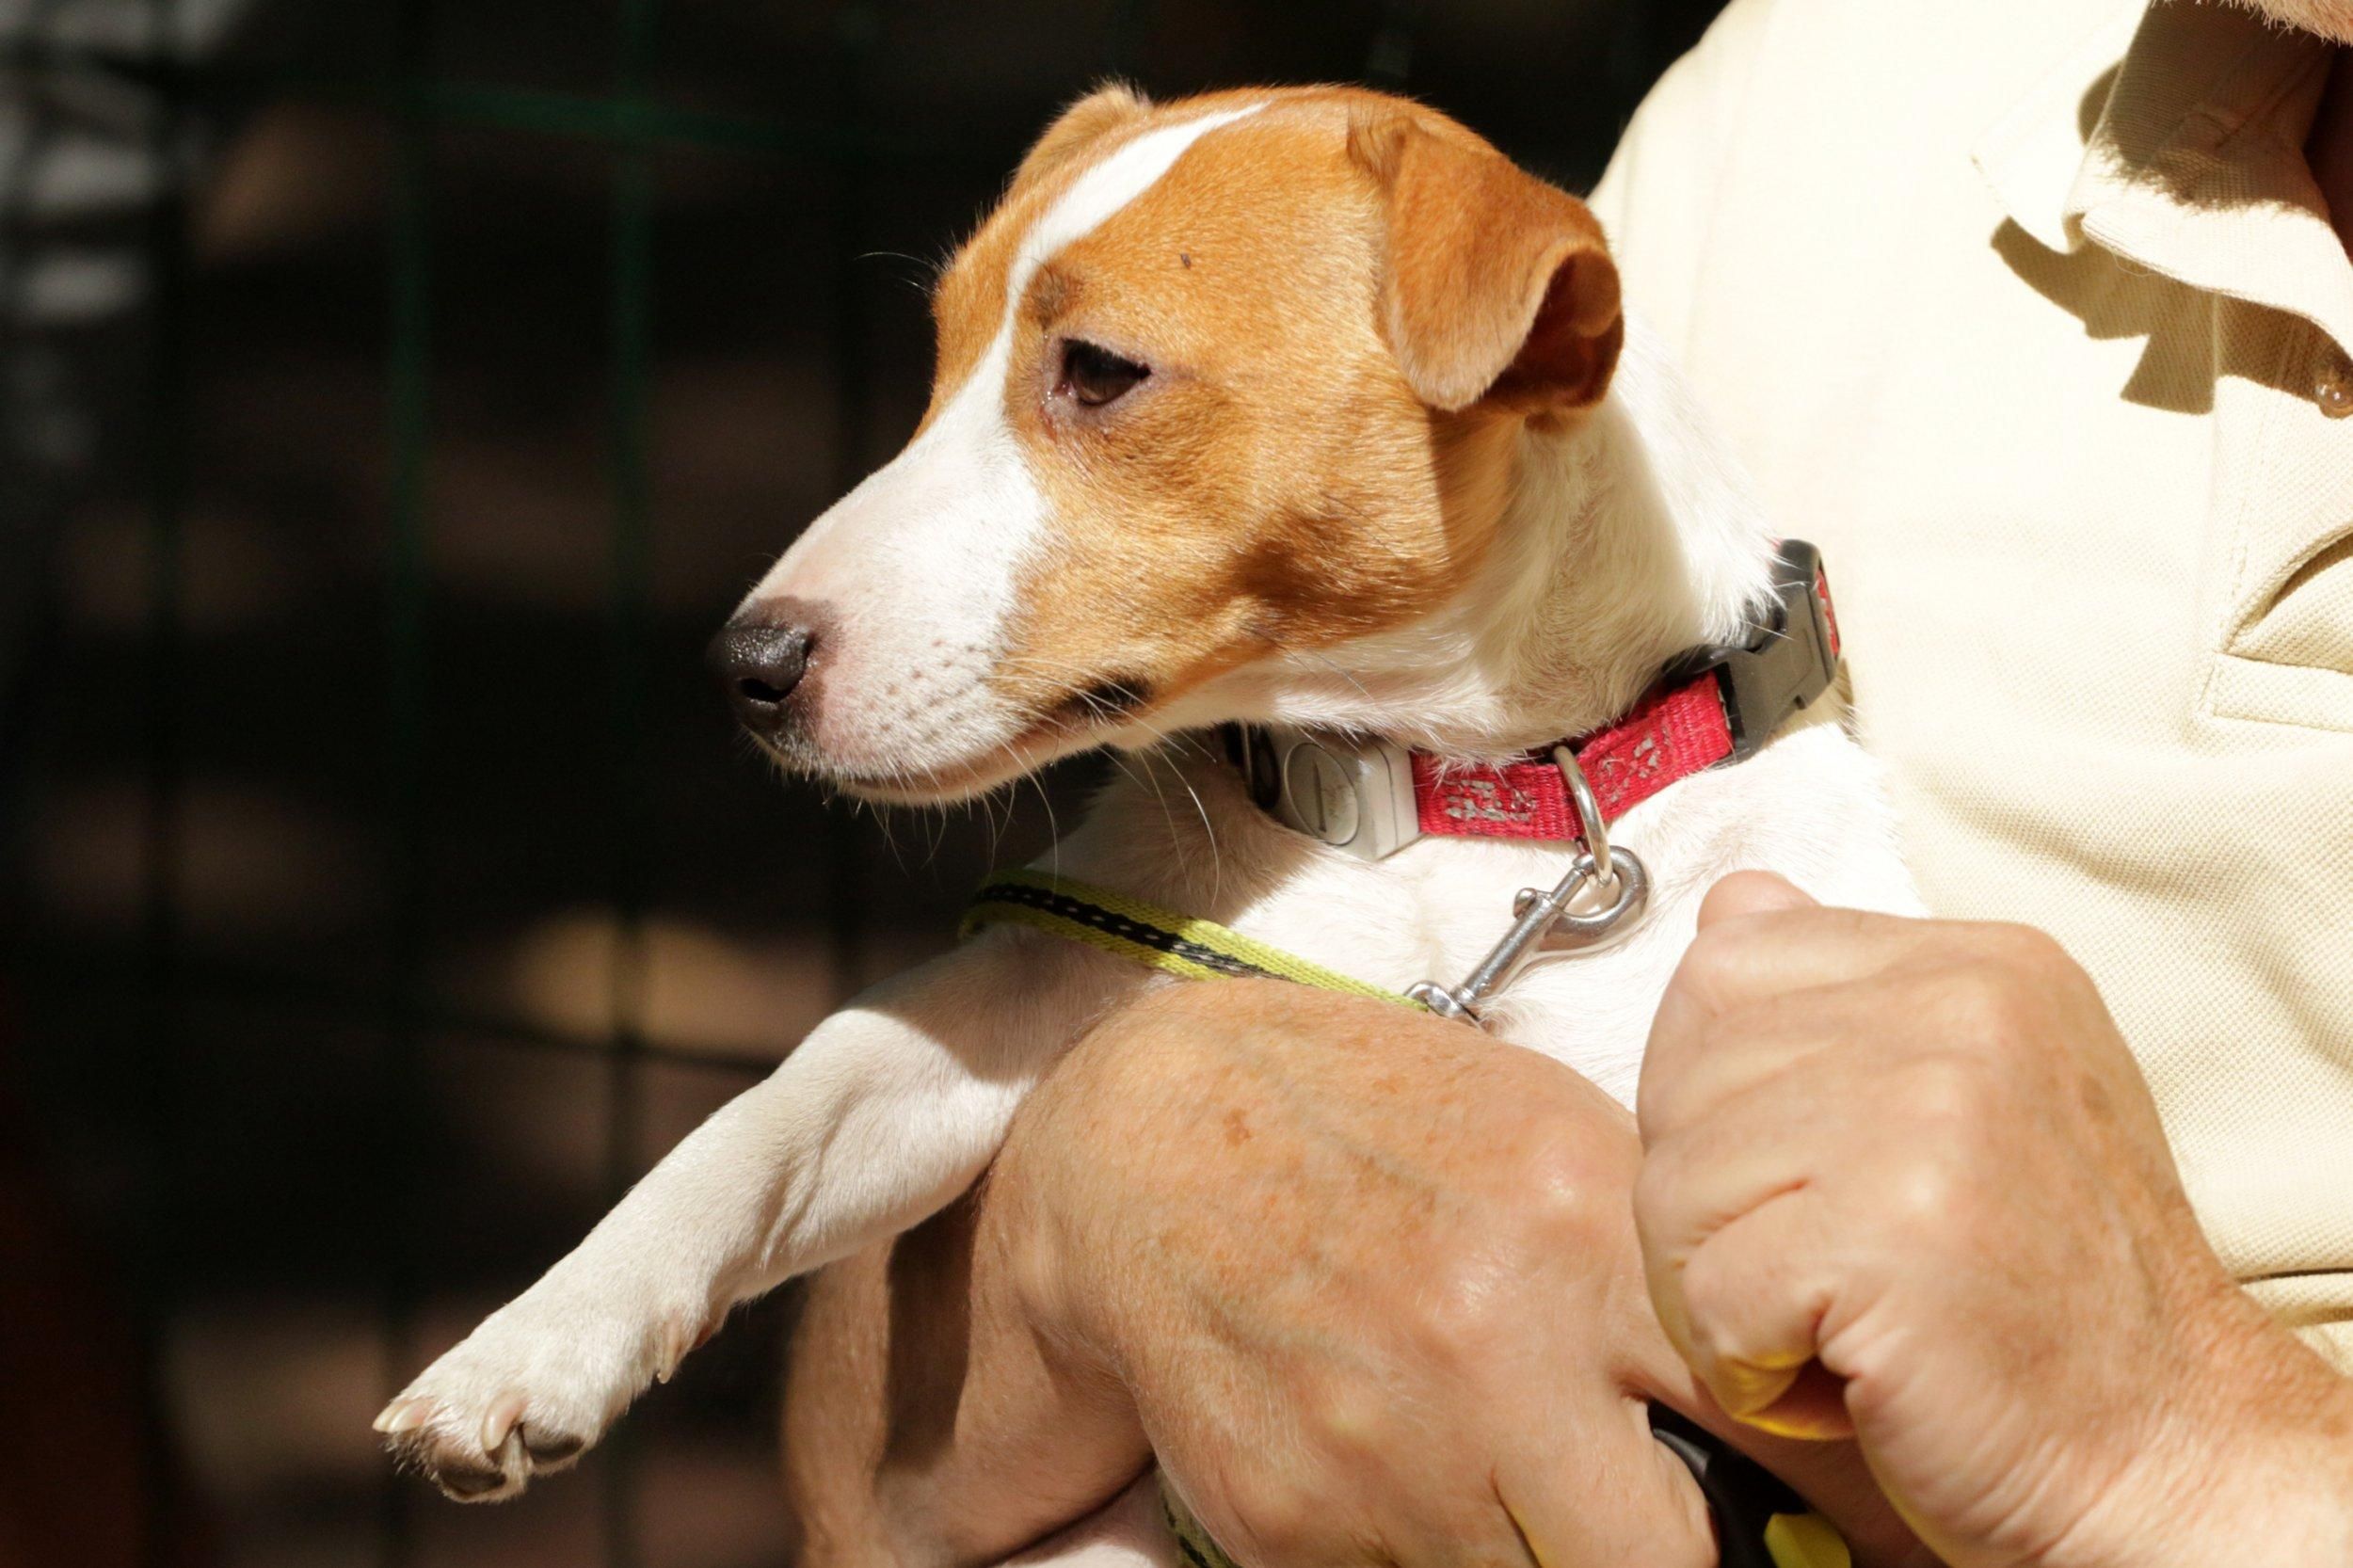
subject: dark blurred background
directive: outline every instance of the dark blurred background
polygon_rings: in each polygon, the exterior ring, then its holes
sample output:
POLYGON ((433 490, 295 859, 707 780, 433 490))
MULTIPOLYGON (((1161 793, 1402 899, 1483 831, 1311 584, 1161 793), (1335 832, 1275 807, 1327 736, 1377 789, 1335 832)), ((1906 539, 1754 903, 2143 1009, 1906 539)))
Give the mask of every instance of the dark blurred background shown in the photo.
POLYGON ((388 1472, 367 1423, 390 1392, 575 1240, 632 1178, 861 984, 944 944, 960 897, 996 855, 1026 855, 1084 795, 1085 763, 972 812, 875 819, 780 783, 737 742, 698 665, 701 643, 801 525, 904 440, 924 401, 931 351, 924 286, 1057 107, 1109 74, 1165 96, 1257 81, 1358 80, 1418 94, 1573 189, 1589 184, 1644 88, 1703 29, 1716 0, 0 0, 0 1566, 477 1564, 724 1568, 790 1560, 774 1475, 776 1354, 792 1292, 743 1315, 576 1473, 496 1510, 462 1510, 388 1472))

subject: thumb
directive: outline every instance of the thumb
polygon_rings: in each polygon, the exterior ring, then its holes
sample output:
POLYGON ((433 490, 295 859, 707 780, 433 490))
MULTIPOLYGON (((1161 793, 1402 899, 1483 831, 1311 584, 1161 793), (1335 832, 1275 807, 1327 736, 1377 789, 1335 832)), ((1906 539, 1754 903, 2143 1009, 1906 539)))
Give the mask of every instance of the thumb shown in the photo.
POLYGON ((1717 881, 1705 898, 1698 914, 1698 927, 1703 930, 1720 921, 1748 916, 1817 906, 1817 901, 1777 873, 1761 871, 1744 871, 1732 873, 1717 881))

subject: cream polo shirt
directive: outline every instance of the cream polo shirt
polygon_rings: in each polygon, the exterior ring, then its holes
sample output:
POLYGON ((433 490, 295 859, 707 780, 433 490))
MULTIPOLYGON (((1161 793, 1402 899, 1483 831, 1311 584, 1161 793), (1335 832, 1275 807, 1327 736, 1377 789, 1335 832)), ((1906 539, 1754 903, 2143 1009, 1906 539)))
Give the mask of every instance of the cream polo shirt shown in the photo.
POLYGON ((2353 1370, 2353 273, 2300 152, 2329 63, 2322 43, 2194 0, 1738 0, 1639 111, 1594 200, 1620 254, 1630 307, 1667 335, 1753 472, 1782 529, 1825 547, 1865 740, 1891 767, 1908 850, 1932 906, 1955 917, 2017 919, 2054 932, 2095 976, 2151 1079, 2196 1206, 2225 1261, 2273 1308, 2353 1370))

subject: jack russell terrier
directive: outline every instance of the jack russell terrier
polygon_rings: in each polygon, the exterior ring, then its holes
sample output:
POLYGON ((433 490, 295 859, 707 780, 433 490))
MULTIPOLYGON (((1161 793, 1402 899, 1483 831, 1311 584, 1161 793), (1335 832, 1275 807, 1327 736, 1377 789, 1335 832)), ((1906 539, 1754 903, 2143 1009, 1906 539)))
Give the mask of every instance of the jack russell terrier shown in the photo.
POLYGON ((1622 312, 1617 273, 1591 212, 1433 110, 1361 89, 1288 88, 1219 93, 1159 106, 1114 88, 1081 100, 1048 129, 936 287, 937 372, 929 408, 907 447, 817 520, 754 588, 713 648, 740 719, 783 765, 873 802, 965 800, 1098 745, 1128 762, 1048 858, 985 889, 960 947, 859 997, 680 1144, 569 1255, 420 1375, 376 1419, 396 1453, 460 1499, 502 1499, 570 1463, 744 1300, 915 1224, 961 1194, 989 1162, 1022 1098, 1087 1027, 1161 975, 1272 972, 1402 998, 1559 1060, 1630 1103, 1650 1019, 1713 880, 1738 867, 1773 869, 1828 903, 1916 912, 1876 770, 1838 722, 1835 631, 1818 562, 1776 536, 1661 353, 1622 312))

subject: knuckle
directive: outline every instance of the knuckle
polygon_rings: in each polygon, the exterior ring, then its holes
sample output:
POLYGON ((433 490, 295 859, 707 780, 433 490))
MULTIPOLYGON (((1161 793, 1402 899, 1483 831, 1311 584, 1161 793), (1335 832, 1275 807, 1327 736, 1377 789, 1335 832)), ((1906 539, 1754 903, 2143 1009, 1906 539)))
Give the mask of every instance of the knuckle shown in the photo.
POLYGON ((1979 1061, 1963 1051, 1940 1049, 1913 1057, 1903 1064, 1901 1086, 1897 1099, 1911 1128, 1930 1130, 1965 1126, 1978 1121, 1988 1111, 1987 1079, 1979 1061))
POLYGON ((1753 1294, 1753 1283, 1736 1281, 1731 1272, 1716 1260, 1717 1256, 1703 1247, 1686 1260, 1679 1273, 1679 1288, 1695 1348, 1712 1360, 1719 1354, 1722 1333, 1745 1295, 1753 1294))
POLYGON ((2034 1002, 2030 988, 2005 963, 1977 961, 1958 966, 1944 975, 1936 1006, 1951 1036, 1980 1053, 2006 1048, 2029 1034, 2034 1002))
POLYGON ((1293 1417, 1303 1440, 1312 1451, 1323 1452, 1347 1436, 1381 1420, 1379 1404, 1369 1398, 1364 1379, 1327 1375, 1305 1379, 1305 1385, 1292 1390, 1293 1417))
POLYGON ((1248 1544, 1253 1560, 1278 1562, 1311 1560, 1318 1555, 1319 1523, 1325 1512, 1303 1487, 1270 1480, 1232 1479, 1225 1498, 1241 1541, 1248 1544))
POLYGON ((1678 987, 1704 997, 1716 995, 1746 969, 1755 935, 1740 920, 1716 923, 1699 931, 1689 945, 1672 982, 1678 987))
POLYGON ((1624 1211, 1605 1198, 1602 1174, 1596 1170, 1591 1153, 1563 1139, 1540 1137, 1515 1151, 1511 1169, 1513 1204, 1530 1241, 1538 1245, 1575 1244, 1592 1240, 1624 1211))
POLYGON ((1981 940, 1997 961, 2031 974, 2043 975, 2074 967, 2061 944, 2045 930, 2018 922, 1992 922, 1981 928, 1981 940))
POLYGON ((1429 1272, 1413 1315, 1415 1349, 1439 1365, 1463 1365, 1491 1354, 1498 1336, 1509 1332, 1517 1314, 1507 1276, 1511 1271, 1493 1256, 1466 1251, 1443 1258, 1429 1272))
POLYGON ((1924 1240, 1948 1233, 1964 1211, 1965 1184, 1954 1160, 1942 1149, 1922 1151, 1899 1162, 1887 1177, 1879 1205, 1894 1231, 1924 1240))

